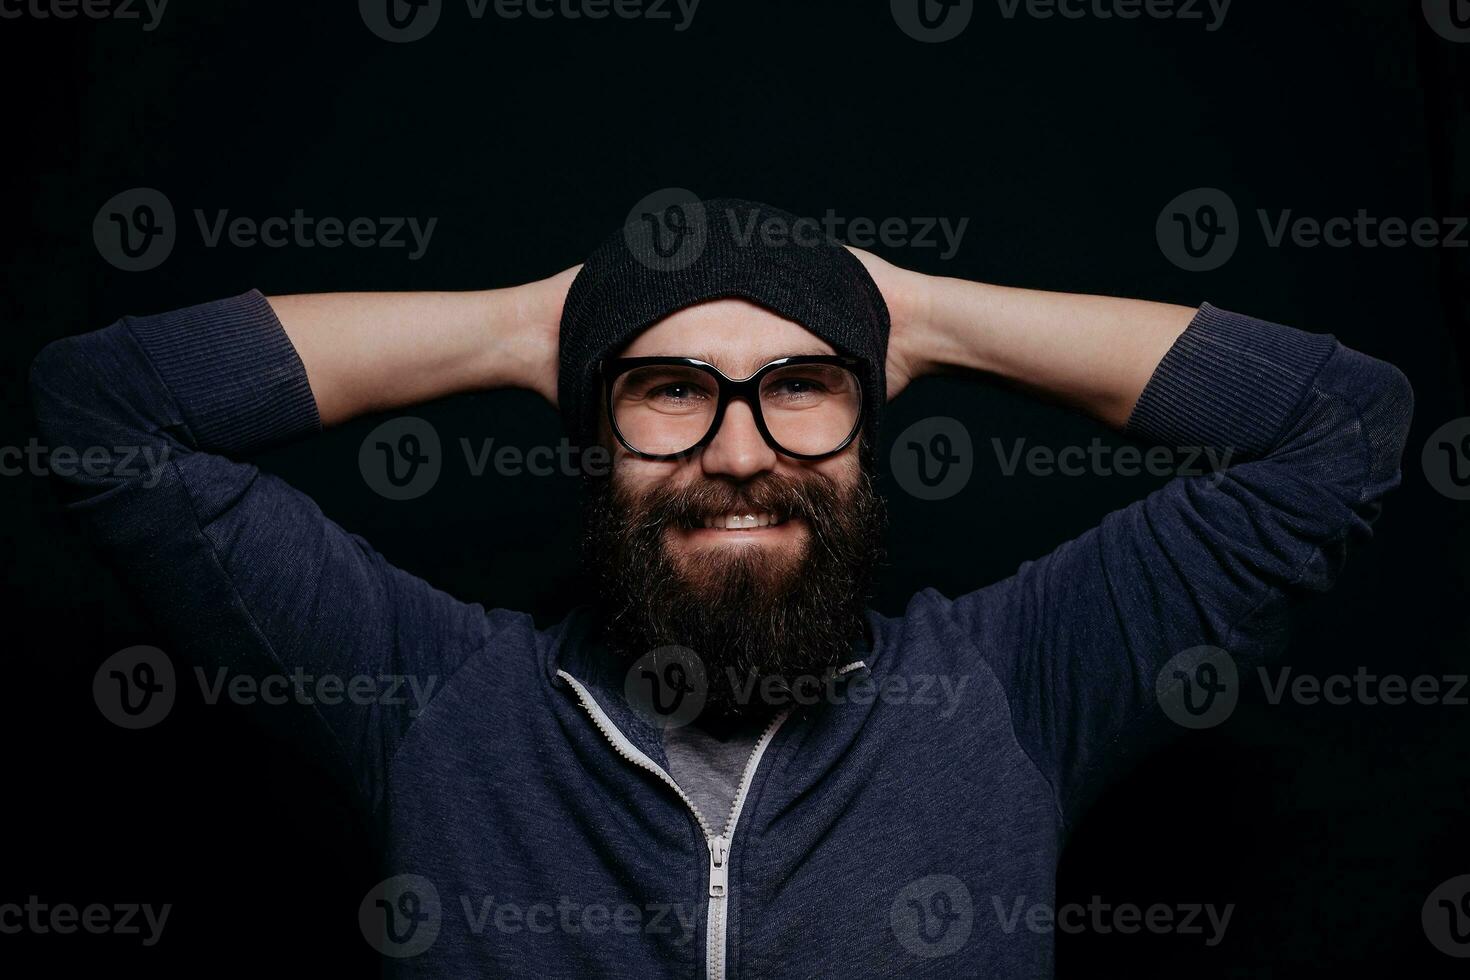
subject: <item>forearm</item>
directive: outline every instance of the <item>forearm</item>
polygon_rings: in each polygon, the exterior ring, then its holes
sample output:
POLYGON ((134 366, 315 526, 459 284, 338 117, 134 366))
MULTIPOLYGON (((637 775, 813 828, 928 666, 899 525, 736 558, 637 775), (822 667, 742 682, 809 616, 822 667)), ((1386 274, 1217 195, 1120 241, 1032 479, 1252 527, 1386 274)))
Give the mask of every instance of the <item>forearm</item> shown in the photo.
POLYGON ((1115 427, 1122 427, 1163 356, 1196 315, 1194 308, 1145 301, 1010 288, 949 278, 930 278, 927 283, 922 345, 930 371, 979 370, 1076 407, 1115 427))
POLYGON ((276 296, 268 299, 302 361, 324 426, 336 424, 365 413, 404 407, 459 392, 502 387, 525 387, 554 401, 555 375, 548 376, 547 365, 554 363, 556 332, 566 273, 536 283, 504 289, 460 292, 346 293, 276 296))

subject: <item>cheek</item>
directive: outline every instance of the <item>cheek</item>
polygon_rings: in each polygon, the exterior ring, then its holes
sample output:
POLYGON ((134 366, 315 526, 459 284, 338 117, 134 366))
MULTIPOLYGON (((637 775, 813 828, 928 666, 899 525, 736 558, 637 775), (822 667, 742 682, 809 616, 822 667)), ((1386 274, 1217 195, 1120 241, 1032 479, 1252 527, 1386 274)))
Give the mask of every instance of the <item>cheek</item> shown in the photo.
POLYGON ((812 464, 808 464, 811 470, 819 473, 832 481, 836 486, 845 491, 854 486, 858 479, 861 467, 856 442, 837 456, 812 464))
POLYGON ((640 495, 658 486, 683 478, 684 471, 698 469, 686 461, 659 461, 645 459, 629 453, 620 446, 611 448, 612 456, 612 485, 620 491, 640 495))

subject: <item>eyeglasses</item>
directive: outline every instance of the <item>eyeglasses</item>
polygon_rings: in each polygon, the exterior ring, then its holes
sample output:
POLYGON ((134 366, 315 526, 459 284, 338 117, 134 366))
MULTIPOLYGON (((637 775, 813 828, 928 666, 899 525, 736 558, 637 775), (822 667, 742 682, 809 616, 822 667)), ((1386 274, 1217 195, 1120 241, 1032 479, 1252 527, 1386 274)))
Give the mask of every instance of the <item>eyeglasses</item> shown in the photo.
POLYGON ((812 460, 828 457, 846 448, 859 433, 864 405, 863 359, 833 355, 800 355, 771 360, 746 379, 733 380, 705 361, 681 357, 641 357, 608 359, 601 363, 608 417, 617 440, 629 451, 649 459, 675 459, 712 442, 731 400, 739 398, 749 405, 757 428, 770 447, 790 457, 812 460))

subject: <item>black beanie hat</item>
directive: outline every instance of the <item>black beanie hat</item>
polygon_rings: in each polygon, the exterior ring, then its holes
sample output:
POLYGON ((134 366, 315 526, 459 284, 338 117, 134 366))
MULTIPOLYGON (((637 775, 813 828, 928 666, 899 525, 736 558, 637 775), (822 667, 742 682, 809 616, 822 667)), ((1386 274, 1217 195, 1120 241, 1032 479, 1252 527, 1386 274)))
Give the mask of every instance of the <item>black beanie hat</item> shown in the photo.
POLYGON ((586 261, 570 287, 560 324, 559 406, 571 441, 584 447, 596 442, 601 390, 597 363, 617 352, 643 330, 679 310, 711 299, 742 297, 796 323, 831 344, 839 354, 864 358, 868 364, 864 413, 865 454, 876 455, 878 418, 886 399, 884 367, 890 324, 887 306, 866 268, 845 248, 826 236, 817 223, 763 204, 734 199, 699 201, 689 195, 664 206, 636 209, 628 224, 602 242, 586 261))

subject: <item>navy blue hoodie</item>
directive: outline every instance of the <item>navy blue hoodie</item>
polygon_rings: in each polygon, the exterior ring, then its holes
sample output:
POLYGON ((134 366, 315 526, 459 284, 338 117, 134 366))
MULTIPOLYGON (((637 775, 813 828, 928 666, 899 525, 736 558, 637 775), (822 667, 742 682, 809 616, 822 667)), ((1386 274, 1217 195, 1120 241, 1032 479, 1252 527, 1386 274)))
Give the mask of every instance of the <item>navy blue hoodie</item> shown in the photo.
POLYGON ((869 613, 870 635, 823 697, 778 715, 752 754, 726 826, 699 819, 669 774, 658 731, 633 710, 582 614, 540 631, 525 614, 463 602, 390 565, 365 541, 328 520, 308 497, 245 461, 253 450, 317 432, 318 413, 301 363, 265 298, 257 293, 158 316, 134 318, 47 346, 31 370, 35 408, 45 442, 54 447, 106 447, 104 459, 61 480, 68 507, 142 597, 182 660, 260 677, 303 669, 313 675, 414 678, 430 699, 323 699, 313 707, 341 747, 384 839, 384 883, 363 899, 363 926, 392 976, 687 977, 1047 977, 1052 971, 1053 934, 1024 910, 1052 906, 1058 854, 1086 802, 1146 749, 1188 726, 1179 705, 1197 711, 1230 668, 1240 673, 1281 653, 1290 599, 1331 586, 1352 540, 1365 535, 1398 476, 1413 394, 1398 369, 1319 336, 1204 306, 1155 371, 1125 430, 1145 442, 1231 453, 1222 473, 1178 478, 1001 582, 955 598, 924 589, 894 618, 869 613), (143 449, 167 459, 158 474, 143 474, 131 454, 143 449), (1182 702, 1160 696, 1177 676, 1182 702))

